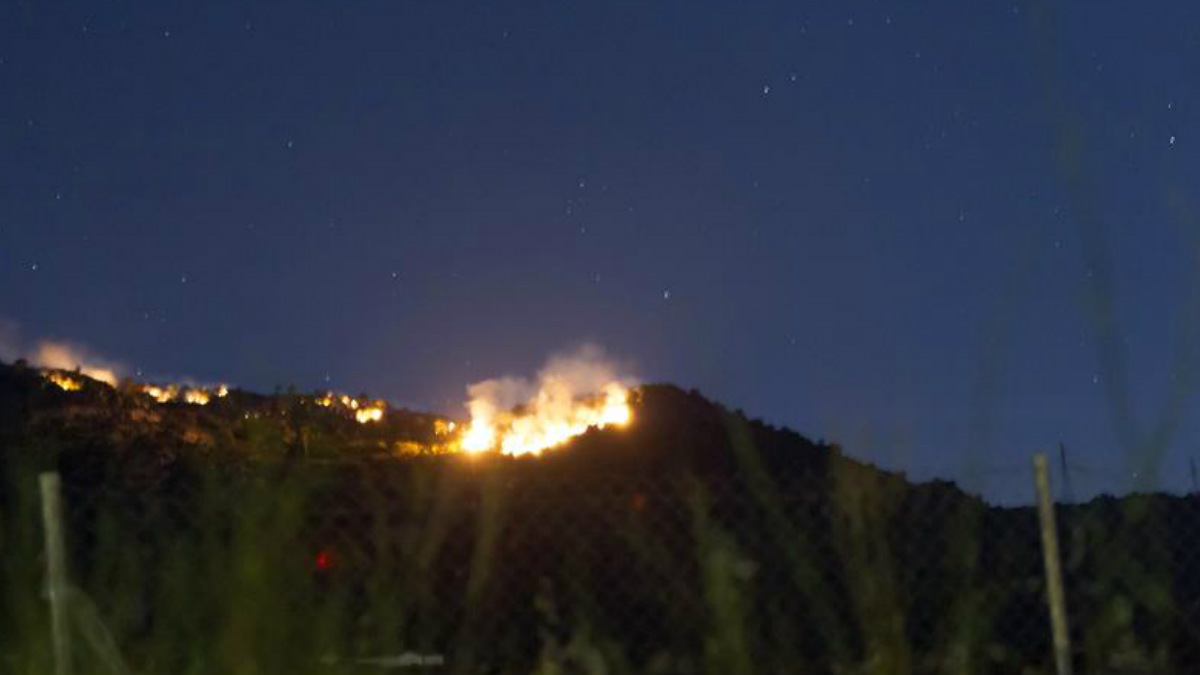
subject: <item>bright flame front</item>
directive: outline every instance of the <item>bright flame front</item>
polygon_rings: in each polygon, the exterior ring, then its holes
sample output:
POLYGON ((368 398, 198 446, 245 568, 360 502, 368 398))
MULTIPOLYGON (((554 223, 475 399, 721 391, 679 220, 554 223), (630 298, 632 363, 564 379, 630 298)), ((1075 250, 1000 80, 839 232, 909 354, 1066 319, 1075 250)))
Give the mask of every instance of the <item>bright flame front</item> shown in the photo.
POLYGON ((166 403, 175 399, 178 395, 178 388, 174 386, 161 387, 153 385, 145 385, 140 388, 143 393, 161 403, 166 403))
POLYGON ((372 406, 359 408, 355 412, 355 418, 360 423, 377 422, 383 419, 384 411, 382 404, 377 404, 372 406))
POLYGON ((177 385, 167 385, 161 386, 149 384, 137 385, 136 390, 160 403, 167 403, 181 400, 186 403, 194 405, 207 405, 211 400, 214 394, 218 397, 222 397, 228 394, 228 388, 223 384, 214 392, 198 387, 181 387, 177 385))
POLYGON ((197 405, 207 405, 211 399, 210 395, 207 391, 200 389, 189 389, 184 392, 184 399, 186 403, 197 405))
POLYGON ((65 375, 61 373, 51 371, 45 376, 48 380, 60 388, 65 391, 79 391, 82 387, 82 383, 79 379, 65 375))
POLYGON ((111 386, 117 386, 118 378, 115 369, 101 364, 94 359, 86 356, 83 351, 68 344, 47 341, 39 344, 35 353, 31 355, 31 361, 43 368, 65 370, 74 370, 83 375, 111 386))
POLYGON ((536 455, 584 433, 591 427, 601 429, 610 426, 623 426, 631 420, 632 412, 628 402, 629 392, 626 386, 616 382, 606 384, 600 396, 576 397, 571 386, 565 381, 547 377, 531 402, 511 412, 497 410, 488 401, 477 399, 469 403, 472 419, 462 438, 461 445, 466 452, 475 453, 497 449, 503 454, 511 456, 536 455))

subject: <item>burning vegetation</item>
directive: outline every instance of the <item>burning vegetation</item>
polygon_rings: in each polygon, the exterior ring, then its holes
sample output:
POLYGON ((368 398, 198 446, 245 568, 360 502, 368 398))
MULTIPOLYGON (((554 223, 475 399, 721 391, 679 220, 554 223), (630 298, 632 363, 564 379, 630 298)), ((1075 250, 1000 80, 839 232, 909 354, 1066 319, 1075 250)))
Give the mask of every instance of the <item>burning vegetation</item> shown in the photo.
POLYGON ((496 451, 509 456, 537 455, 584 433, 589 429, 626 425, 633 415, 628 400, 632 379, 620 376, 599 347, 586 345, 575 352, 552 358, 541 371, 535 381, 510 377, 484 381, 468 387, 471 420, 461 439, 461 449, 469 453, 496 451))
MULTIPOLYGON (((629 400, 633 379, 621 375, 598 347, 586 346, 575 352, 551 358, 534 379, 507 377, 483 381, 468 387, 470 421, 463 425, 444 419, 434 419, 425 441, 396 440, 394 444, 411 452, 480 454, 497 453, 508 456, 538 455, 594 428, 620 427, 629 423, 633 415, 629 400)), ((85 367, 77 355, 68 349, 43 348, 39 362, 52 363, 62 368, 43 366, 42 378, 66 392, 80 392, 89 381, 148 398, 159 404, 182 404, 202 407, 231 393, 227 385, 208 386, 140 383, 117 379, 115 371, 85 367)), ((389 413, 386 401, 331 392, 296 397, 299 406, 315 406, 363 425, 383 425, 389 413)), ((258 419, 270 412, 244 411, 244 419, 258 419)), ((385 435, 394 427, 380 427, 385 435)))
POLYGON ((355 419, 360 423, 377 422, 383 420, 384 408, 382 404, 378 404, 367 407, 363 407, 355 411, 355 419))
POLYGON ((339 395, 333 392, 328 392, 314 399, 315 404, 333 410, 340 410, 353 413, 354 420, 363 424, 382 421, 388 404, 383 400, 365 401, 343 394, 339 395))
POLYGON ((64 391, 79 391, 82 387, 82 383, 79 379, 57 371, 47 371, 45 376, 47 380, 56 385, 64 391))
POLYGON ((609 383, 602 394, 577 397, 560 382, 549 382, 528 404, 511 411, 497 411, 489 404, 473 399, 471 407, 473 418, 462 439, 462 450, 472 453, 498 449, 502 454, 516 456, 530 454, 537 455, 584 433, 590 428, 627 425, 632 415, 628 400, 629 390, 618 382, 609 383))
POLYGON ((197 405, 206 405, 215 397, 219 398, 228 395, 228 387, 223 385, 210 389, 192 386, 167 385, 163 386, 145 384, 141 385, 133 385, 134 389, 146 395, 160 403, 167 403, 175 401, 181 401, 188 404, 197 405))
MULTIPOLYGON (((43 341, 34 346, 28 357, 29 362, 44 369, 66 371, 75 371, 82 375, 115 387, 118 382, 118 367, 88 354, 84 349, 63 342, 43 341)), ((76 377, 75 390, 56 382, 66 390, 71 391, 77 390, 81 385, 76 377)))

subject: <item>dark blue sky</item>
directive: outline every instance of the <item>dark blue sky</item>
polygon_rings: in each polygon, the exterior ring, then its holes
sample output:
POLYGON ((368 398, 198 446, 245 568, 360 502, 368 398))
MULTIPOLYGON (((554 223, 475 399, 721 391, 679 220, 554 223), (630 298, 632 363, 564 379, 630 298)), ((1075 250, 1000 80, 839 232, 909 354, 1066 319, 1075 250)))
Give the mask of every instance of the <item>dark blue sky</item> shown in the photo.
MULTIPOLYGON (((746 413, 844 443, 850 453, 923 476, 969 477, 997 496, 1024 496, 1029 453, 1065 440, 1079 466, 1078 490, 1125 488, 1130 450, 1113 424, 1123 360, 1141 438, 1158 426, 1172 385, 1187 380, 1188 316, 1195 312, 1197 144, 1200 140, 1200 7, 1187 2, 1069 2, 1047 23, 1035 3, 893 2, 474 2, 393 0, 367 3, 5 3, 0 9, 0 315, 29 338, 66 337, 147 373, 169 373, 269 390, 279 383, 370 392, 408 405, 456 413, 466 384, 495 374, 532 372, 550 352, 593 339, 634 364, 642 379, 692 386, 746 413), (1096 321, 1095 297, 1113 301, 1114 322, 1096 321)), ((1194 399, 1184 399, 1170 431, 1161 485, 1185 489, 1200 426, 1194 399)))

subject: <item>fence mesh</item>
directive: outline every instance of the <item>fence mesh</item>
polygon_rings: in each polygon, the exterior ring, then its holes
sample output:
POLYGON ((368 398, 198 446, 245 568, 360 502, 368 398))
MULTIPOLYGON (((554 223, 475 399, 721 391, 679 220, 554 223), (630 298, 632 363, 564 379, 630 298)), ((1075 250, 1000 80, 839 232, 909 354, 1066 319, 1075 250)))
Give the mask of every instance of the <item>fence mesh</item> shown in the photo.
MULTIPOLYGON (((193 472, 163 480, 116 479, 83 469, 62 475, 76 671, 99 672, 106 643, 131 672, 377 672, 394 668, 450 672, 624 673, 769 672, 895 673, 1052 672, 1052 658, 1037 510, 993 507, 941 483, 917 485, 854 463, 793 475, 754 470, 715 474, 559 470, 533 462, 474 463, 431 459, 262 469, 242 472, 193 472)), ((1192 497, 1134 496, 1057 507, 1075 664, 1080 672, 1189 672, 1200 659, 1200 580, 1196 564, 1200 501, 1192 497)), ((3 524, 6 649, 2 666, 13 672, 50 672, 35 480, 9 499, 3 524)))

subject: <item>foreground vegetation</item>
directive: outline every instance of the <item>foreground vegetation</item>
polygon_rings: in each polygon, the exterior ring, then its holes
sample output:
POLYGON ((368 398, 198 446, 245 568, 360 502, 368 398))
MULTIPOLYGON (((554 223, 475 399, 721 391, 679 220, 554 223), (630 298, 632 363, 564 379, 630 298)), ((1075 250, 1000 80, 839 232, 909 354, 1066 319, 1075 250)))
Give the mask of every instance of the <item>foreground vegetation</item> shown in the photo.
MULTIPOLYGON (((590 433, 558 453, 523 460, 438 454, 434 418, 410 412, 389 416, 389 426, 358 425, 321 410, 297 393, 258 398, 240 391, 210 406, 160 405, 99 385, 65 393, 31 369, 0 364, 0 551, 0 672, 51 672, 36 473, 56 469, 63 478, 71 580, 72 645, 80 672, 201 673, 377 672, 388 665, 442 672, 663 673, 833 672, 838 673, 1048 673, 1050 658, 1036 519, 1031 509, 994 508, 946 483, 919 484, 846 458, 836 448, 763 425, 672 387, 646 387, 635 401, 635 422, 628 429, 590 433)), ((1188 672, 1200 658, 1200 577, 1191 563, 1200 510, 1196 499, 1141 495, 1064 508, 1059 514, 1077 661, 1082 672, 1188 672)))

